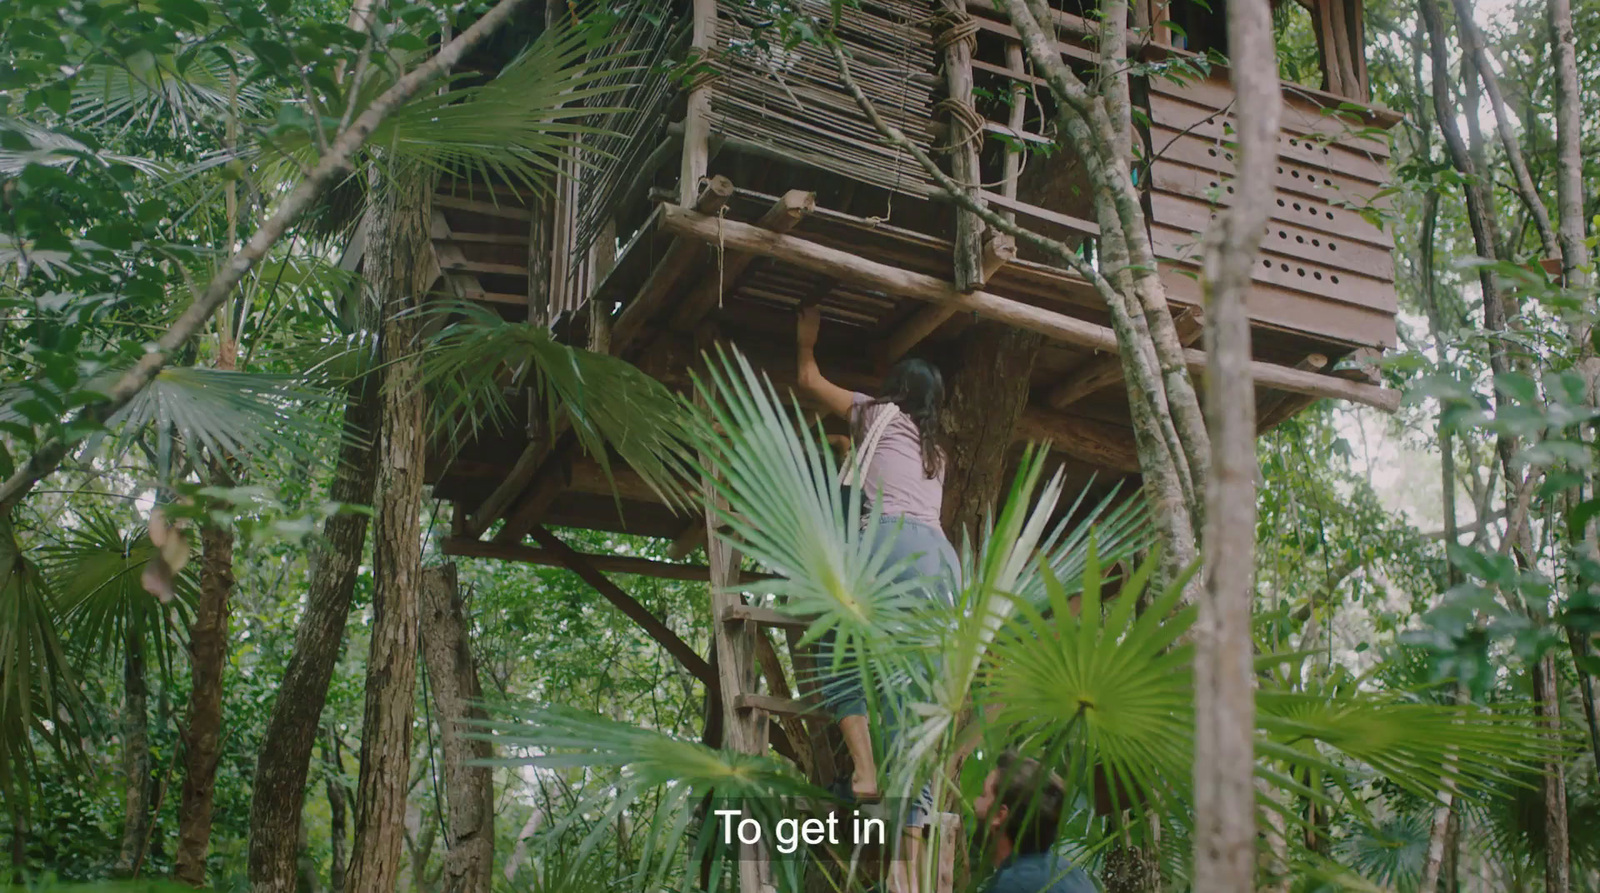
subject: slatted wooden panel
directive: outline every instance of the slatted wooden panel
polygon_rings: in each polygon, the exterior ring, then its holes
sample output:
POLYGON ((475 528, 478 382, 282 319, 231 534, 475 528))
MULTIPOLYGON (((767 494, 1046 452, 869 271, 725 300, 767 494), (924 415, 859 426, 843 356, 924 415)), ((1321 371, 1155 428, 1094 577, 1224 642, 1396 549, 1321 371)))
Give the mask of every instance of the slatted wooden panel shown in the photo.
MULTIPOLYGON (((1386 208, 1380 194, 1387 179, 1388 146, 1382 129, 1393 119, 1332 114, 1315 98, 1287 91, 1273 179, 1278 192, 1271 221, 1264 234, 1261 258, 1255 271, 1256 292, 1250 299, 1252 314, 1263 322, 1357 344, 1387 346, 1395 343, 1392 238, 1374 218, 1386 208)), ((1193 275, 1200 265, 1200 238, 1219 210, 1231 204, 1235 166, 1230 86, 1212 78, 1183 84, 1153 80, 1149 100, 1151 146, 1155 156, 1150 172, 1151 234, 1159 257, 1176 265, 1166 276, 1175 295, 1199 298, 1193 275)))
MULTIPOLYGON (((711 100, 712 135, 740 138, 776 150, 806 165, 886 188, 917 195, 931 192, 931 183, 915 160, 884 146, 877 133, 840 82, 832 51, 808 41, 786 50, 775 32, 758 28, 760 17, 746 3, 724 0, 718 4, 716 71, 711 100)), ((866 0, 842 7, 838 33, 847 45, 854 79, 883 115, 923 148, 930 149, 935 62, 928 4, 918 0, 866 0)), ((825 0, 800 0, 798 6, 826 21, 834 12, 825 0)))

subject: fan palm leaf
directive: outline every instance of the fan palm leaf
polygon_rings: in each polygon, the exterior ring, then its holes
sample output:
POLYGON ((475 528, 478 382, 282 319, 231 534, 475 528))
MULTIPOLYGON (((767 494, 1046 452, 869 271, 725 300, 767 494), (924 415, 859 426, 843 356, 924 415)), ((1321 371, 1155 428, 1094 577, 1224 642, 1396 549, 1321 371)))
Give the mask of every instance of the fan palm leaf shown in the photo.
POLYGON ((78 718, 79 703, 66 654, 56 632, 56 617, 45 576, 18 543, 11 518, 0 516, 0 790, 8 800, 29 783, 34 755, 34 736, 64 749, 74 745, 73 737, 55 735, 62 719, 78 718))
POLYGON ((170 462, 173 436, 192 449, 202 449, 213 458, 251 464, 270 456, 287 457, 309 464, 320 458, 320 445, 340 440, 341 430, 327 409, 338 400, 332 393, 298 384, 287 376, 192 367, 166 367, 108 423, 121 431, 113 443, 113 452, 124 451, 134 438, 153 428, 162 447, 157 458, 170 462))
POLYGON ((74 649, 90 660, 115 660, 130 639, 138 639, 154 652, 163 673, 172 674, 176 629, 187 627, 187 616, 191 612, 196 591, 190 575, 180 575, 175 582, 175 599, 167 605, 146 590, 139 579, 146 566, 159 552, 141 525, 123 529, 107 513, 85 513, 59 544, 42 548, 42 565, 74 649))
POLYGON ((536 391, 550 430, 564 417, 583 450, 597 461, 609 476, 611 452, 637 472, 668 505, 687 505, 685 482, 691 479, 684 451, 689 437, 688 417, 677 399, 659 382, 622 360, 562 344, 540 325, 506 322, 490 309, 462 302, 443 306, 435 312, 460 318, 430 339, 424 359, 424 380, 433 393, 431 405, 436 429, 445 441, 457 445, 480 432, 504 427, 514 416, 506 398, 506 385, 527 384, 536 391))

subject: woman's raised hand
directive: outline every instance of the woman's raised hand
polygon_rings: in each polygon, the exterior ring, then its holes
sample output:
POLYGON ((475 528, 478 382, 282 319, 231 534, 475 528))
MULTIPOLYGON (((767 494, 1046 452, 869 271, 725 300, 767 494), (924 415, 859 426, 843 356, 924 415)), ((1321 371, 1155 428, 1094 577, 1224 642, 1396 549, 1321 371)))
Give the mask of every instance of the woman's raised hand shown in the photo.
POLYGON ((797 338, 798 346, 804 351, 810 352, 817 342, 821 319, 821 313, 819 308, 814 306, 800 308, 797 315, 797 338))

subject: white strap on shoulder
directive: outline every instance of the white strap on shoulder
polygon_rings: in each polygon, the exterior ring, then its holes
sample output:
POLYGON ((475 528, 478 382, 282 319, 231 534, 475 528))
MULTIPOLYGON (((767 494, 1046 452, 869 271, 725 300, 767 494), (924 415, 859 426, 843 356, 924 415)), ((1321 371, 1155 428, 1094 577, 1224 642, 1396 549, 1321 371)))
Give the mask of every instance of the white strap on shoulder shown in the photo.
POLYGON ((866 472, 871 465, 872 459, 889 426, 899 411, 893 403, 877 404, 880 411, 876 413, 873 423, 869 427, 858 449, 853 452, 841 472, 841 483, 847 486, 860 486, 864 484, 866 472))

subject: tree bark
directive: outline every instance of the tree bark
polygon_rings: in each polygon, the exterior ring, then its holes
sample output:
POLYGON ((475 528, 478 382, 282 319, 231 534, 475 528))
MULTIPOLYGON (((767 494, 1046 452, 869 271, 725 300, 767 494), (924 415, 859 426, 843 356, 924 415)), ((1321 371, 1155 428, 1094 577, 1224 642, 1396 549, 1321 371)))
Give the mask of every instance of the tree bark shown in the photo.
POLYGON ((355 801, 355 839, 348 881, 352 893, 394 893, 400 870, 412 742, 421 560, 420 510, 425 446, 417 306, 430 283, 425 279, 425 261, 432 249, 428 234, 432 181, 418 166, 393 161, 389 179, 377 185, 369 210, 369 241, 364 262, 366 300, 381 309, 380 339, 381 381, 375 508, 373 622, 369 649, 359 777, 355 801))
POLYGON ((1558 241, 1561 247, 1563 273, 1569 287, 1582 287, 1588 284, 1589 251, 1585 239, 1584 189, 1581 145, 1583 112, 1577 70, 1574 32, 1570 0, 1549 0, 1547 9, 1555 66, 1555 107, 1557 138, 1557 167, 1558 241))
POLYGON ((334 893, 344 893, 346 886, 347 855, 346 851, 347 807, 348 800, 347 789, 343 781, 344 765, 339 739, 335 730, 330 728, 324 738, 322 751, 326 776, 325 785, 330 814, 330 850, 329 889, 334 893))
POLYGON ((148 685, 142 632, 130 627, 124 641, 124 694, 122 714, 122 764, 124 775, 124 821, 121 845, 114 873, 118 877, 131 876, 139 860, 149 834, 150 821, 151 765, 148 730, 148 685))
MULTIPOLYGON (((249 877, 253 893, 291 893, 295 883, 294 829, 301 815, 311 755, 331 678, 340 652, 351 599, 364 549, 368 523, 366 513, 351 511, 330 516, 323 525, 324 546, 314 554, 305 610, 296 628, 295 645, 267 723, 256 768, 250 822, 249 877)), ((343 428, 344 440, 328 498, 351 507, 371 504, 376 466, 372 440, 379 412, 375 374, 367 374, 348 383, 343 428)), ((334 883, 335 893, 342 893, 342 877, 334 883)))
POLYGON ((465 736, 473 730, 461 722, 488 719, 488 715, 478 703, 482 695, 454 563, 424 570, 422 588, 422 642, 430 689, 437 711, 447 807, 447 847, 442 866, 440 893, 487 893, 491 889, 494 845, 494 794, 492 772, 488 766, 468 766, 468 762, 492 759, 493 751, 489 741, 465 736))
POLYGON ((953 543, 960 544, 964 535, 975 539, 980 535, 985 514, 992 510, 1003 488, 1013 430, 1027 404, 1031 372, 1044 337, 991 321, 973 326, 964 337, 959 364, 949 383, 945 419, 947 455, 943 504, 943 525, 953 543))
POLYGON ((202 552, 199 593, 194 619, 190 627, 191 688, 186 725, 182 736, 184 777, 178 810, 178 842, 174 860, 176 880, 197 887, 206 886, 215 776, 221 752, 223 676, 228 650, 230 601, 235 582, 233 566, 234 538, 230 529, 209 525, 201 529, 202 552))
MULTIPOLYGON (((1570 889, 1570 843, 1564 763, 1559 757, 1546 763, 1543 777, 1545 881, 1545 893, 1567 893, 1570 889)), ((1550 649, 1538 661, 1534 673, 1534 686, 1537 711, 1554 740, 1560 736, 1562 724, 1555 657, 1555 649, 1550 649)))
POLYGON ((1254 684, 1251 616, 1254 593, 1256 506, 1255 400, 1250 364, 1250 318, 1245 302, 1262 233, 1270 216, 1274 190, 1272 179, 1281 101, 1271 14, 1268 0, 1236 0, 1227 7, 1239 150, 1235 202, 1207 234, 1203 283, 1206 293, 1206 409, 1210 446, 1203 543, 1205 586, 1195 633, 1195 890, 1244 891, 1253 889, 1256 835, 1254 772, 1254 684))

